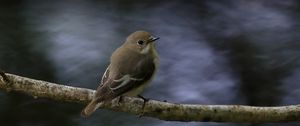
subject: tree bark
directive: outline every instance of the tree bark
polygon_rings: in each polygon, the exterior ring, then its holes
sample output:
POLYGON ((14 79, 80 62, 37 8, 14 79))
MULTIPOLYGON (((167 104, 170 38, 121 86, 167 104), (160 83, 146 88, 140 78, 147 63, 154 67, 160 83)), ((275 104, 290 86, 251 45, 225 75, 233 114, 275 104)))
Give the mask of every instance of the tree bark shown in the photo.
MULTIPOLYGON (((151 100, 147 101, 143 109, 143 100, 139 98, 124 97, 120 103, 118 103, 118 100, 114 100, 110 103, 108 103, 100 108, 107 109, 116 111, 125 112, 137 115, 141 115, 156 118, 163 120, 170 121, 183 121, 187 122, 191 121, 206 122, 256 122, 254 123, 263 122, 285 122, 300 121, 300 105, 295 105, 272 107, 260 107, 237 105, 208 105, 186 104, 180 104, 151 100)), ((7 74, 1 73, 0 80, 0 89, 7 92, 18 92, 23 93, 27 95, 33 96, 33 98, 45 98, 56 101, 86 104, 91 100, 94 92, 94 90, 57 84, 39 80, 32 79, 11 74, 7 74)))

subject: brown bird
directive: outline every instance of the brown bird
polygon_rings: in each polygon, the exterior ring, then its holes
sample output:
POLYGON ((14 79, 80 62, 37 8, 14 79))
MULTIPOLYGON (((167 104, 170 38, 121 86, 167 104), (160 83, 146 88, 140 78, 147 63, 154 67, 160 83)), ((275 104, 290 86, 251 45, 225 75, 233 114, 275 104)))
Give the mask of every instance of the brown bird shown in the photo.
POLYGON ((151 36, 148 32, 144 31, 136 31, 128 36, 126 40, 123 45, 114 51, 110 59, 110 63, 103 75, 101 82, 95 93, 91 102, 82 110, 81 115, 84 117, 91 115, 94 111, 104 103, 110 101, 115 98, 119 96, 129 96, 134 97, 139 95, 144 89, 152 78, 158 66, 158 57, 157 53, 155 49, 154 43, 158 38, 151 36))

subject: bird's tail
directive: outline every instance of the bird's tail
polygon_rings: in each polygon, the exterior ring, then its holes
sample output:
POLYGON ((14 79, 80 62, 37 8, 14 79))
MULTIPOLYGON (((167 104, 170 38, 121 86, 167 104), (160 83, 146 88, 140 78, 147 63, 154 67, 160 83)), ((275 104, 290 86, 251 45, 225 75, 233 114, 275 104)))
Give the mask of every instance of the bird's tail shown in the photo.
POLYGON ((103 103, 99 102, 101 103, 97 102, 97 100, 94 100, 92 101, 82 110, 81 115, 83 117, 87 117, 91 115, 96 109, 100 107, 103 103))

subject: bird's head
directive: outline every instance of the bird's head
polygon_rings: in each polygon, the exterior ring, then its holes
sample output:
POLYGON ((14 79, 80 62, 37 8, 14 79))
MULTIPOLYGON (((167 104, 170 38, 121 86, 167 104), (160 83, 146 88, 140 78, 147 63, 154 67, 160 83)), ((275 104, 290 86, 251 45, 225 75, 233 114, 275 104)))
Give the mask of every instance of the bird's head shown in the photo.
POLYGON ((127 37, 126 41, 123 46, 124 46, 128 48, 138 52, 142 54, 146 54, 147 53, 153 48, 154 48, 153 43, 154 42, 160 38, 151 36, 151 34, 145 31, 137 31, 131 34, 127 37))

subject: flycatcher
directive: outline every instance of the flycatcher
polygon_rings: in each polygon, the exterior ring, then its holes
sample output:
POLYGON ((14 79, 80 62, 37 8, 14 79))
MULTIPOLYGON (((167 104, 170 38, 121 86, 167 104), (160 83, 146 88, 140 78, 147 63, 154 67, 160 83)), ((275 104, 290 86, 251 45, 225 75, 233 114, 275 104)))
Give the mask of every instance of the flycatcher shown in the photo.
POLYGON ((92 100, 83 110, 81 114, 84 117, 86 117, 93 113, 96 109, 106 102, 110 101, 115 98, 119 96, 127 96, 134 97, 138 95, 142 92, 153 76, 156 70, 158 63, 158 57, 157 53, 155 49, 154 43, 158 38, 151 36, 148 32, 144 31, 136 31, 128 36, 126 40, 123 45, 114 51, 110 59, 110 63, 103 75, 101 82, 94 95, 92 100))

